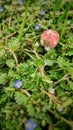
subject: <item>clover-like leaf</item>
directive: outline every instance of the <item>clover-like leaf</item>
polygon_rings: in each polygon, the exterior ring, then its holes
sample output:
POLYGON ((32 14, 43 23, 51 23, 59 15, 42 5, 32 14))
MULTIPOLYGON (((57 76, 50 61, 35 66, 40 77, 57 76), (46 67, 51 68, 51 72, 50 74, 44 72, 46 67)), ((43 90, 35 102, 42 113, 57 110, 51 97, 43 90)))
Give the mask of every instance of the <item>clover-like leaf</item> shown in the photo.
POLYGON ((11 68, 13 68, 15 65, 14 61, 15 62, 13 59, 10 59, 6 61, 7 66, 11 68))
POLYGON ((20 92, 16 92, 15 95, 15 99, 17 104, 20 105, 24 105, 24 106, 28 104, 29 100, 27 96, 20 92))

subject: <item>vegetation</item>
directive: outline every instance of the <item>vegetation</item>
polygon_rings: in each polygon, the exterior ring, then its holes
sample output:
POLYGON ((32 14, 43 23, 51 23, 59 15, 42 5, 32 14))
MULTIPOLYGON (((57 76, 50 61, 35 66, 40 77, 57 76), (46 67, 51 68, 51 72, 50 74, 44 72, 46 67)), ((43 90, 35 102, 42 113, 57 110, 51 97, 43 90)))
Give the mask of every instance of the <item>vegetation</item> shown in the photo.
POLYGON ((22 1, 14 0, 0 0, 0 130, 22 130, 26 129, 25 125, 27 120, 33 120, 38 126, 35 128, 36 125, 34 125, 35 130, 45 130, 43 129, 50 130, 73 130, 73 0, 45 0, 26 0, 22 1), (48 52, 41 46, 40 39, 42 33, 48 29, 52 29, 59 33, 60 38, 59 43, 56 48, 51 48, 48 52))

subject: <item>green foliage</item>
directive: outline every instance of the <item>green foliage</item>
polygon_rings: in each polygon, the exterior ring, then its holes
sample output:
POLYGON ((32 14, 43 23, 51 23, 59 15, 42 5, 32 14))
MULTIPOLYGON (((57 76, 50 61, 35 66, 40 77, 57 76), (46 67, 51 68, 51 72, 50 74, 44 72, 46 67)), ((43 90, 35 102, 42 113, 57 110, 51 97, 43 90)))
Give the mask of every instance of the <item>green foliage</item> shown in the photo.
POLYGON ((0 58, 5 54, 5 50, 4 49, 0 49, 0 58))
POLYGON ((20 92, 16 92, 15 94, 15 98, 16 102, 18 105, 22 105, 26 106, 28 103, 29 102, 28 97, 20 92))
POLYGON ((7 73, 0 73, 0 84, 6 84, 8 81, 8 77, 7 73))
POLYGON ((15 66, 14 61, 13 59, 10 59, 6 61, 6 63, 8 67, 13 68, 15 66))
POLYGON ((38 67, 42 65, 44 65, 44 61, 41 59, 36 59, 34 62, 34 66, 38 67))
POLYGON ((12 39, 7 43, 9 48, 14 51, 17 51, 18 50, 20 46, 18 40, 19 39, 12 39))
POLYGON ((18 2, 18 0, 1 0, 0 5, 3 6, 4 10, 3 12, 0 12, 0 130, 24 130, 25 126, 26 120, 33 119, 37 124, 36 130, 44 130, 42 129, 50 130, 52 129, 57 130, 61 130, 73 129, 73 56, 73 13, 72 15, 73 1, 65 0, 66 1, 58 0, 51 0, 53 1, 46 0, 43 5, 43 0, 31 1, 30 0, 26 1, 21 5, 18 2), (58 46, 54 48, 47 51, 40 45, 40 37, 42 33, 46 29, 53 29, 58 32, 60 36, 60 40, 58 46), (15 88, 14 84, 17 80, 21 80, 22 84, 21 88, 15 88), (38 23, 40 25, 40 29, 36 31, 35 27, 38 23), (41 11, 45 11, 45 13, 42 17, 40 14, 41 11))

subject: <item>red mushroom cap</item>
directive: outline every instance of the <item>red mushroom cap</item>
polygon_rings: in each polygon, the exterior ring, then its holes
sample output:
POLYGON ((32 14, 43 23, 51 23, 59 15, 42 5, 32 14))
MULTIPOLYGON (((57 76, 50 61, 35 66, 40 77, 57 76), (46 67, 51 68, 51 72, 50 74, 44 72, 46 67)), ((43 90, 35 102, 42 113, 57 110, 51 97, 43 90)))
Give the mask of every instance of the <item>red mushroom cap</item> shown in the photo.
POLYGON ((53 48, 56 47, 59 41, 59 35, 56 31, 52 30, 46 30, 46 32, 45 30, 41 36, 41 45, 45 47, 45 49, 49 48, 53 48))

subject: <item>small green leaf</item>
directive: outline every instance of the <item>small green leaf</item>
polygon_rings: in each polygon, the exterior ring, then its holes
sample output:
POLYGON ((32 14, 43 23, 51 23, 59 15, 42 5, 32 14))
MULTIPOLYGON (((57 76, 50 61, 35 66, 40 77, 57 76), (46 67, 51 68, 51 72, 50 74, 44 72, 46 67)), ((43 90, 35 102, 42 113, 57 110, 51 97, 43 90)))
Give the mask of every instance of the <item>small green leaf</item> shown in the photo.
POLYGON ((35 117, 35 109, 32 103, 30 103, 27 105, 27 109, 29 116, 33 117, 34 115, 35 117))
POLYGON ((9 77, 17 79, 20 79, 20 75, 17 73, 15 73, 17 72, 12 70, 12 69, 10 69, 8 75, 9 77))
POLYGON ((67 53, 66 51, 66 55, 71 56, 73 55, 73 49, 70 49, 70 51, 69 49, 67 53))
POLYGON ((5 73, 0 73, 0 84, 5 84, 8 80, 8 75, 5 73))
POLYGON ((44 65, 44 61, 41 59, 36 59, 34 62, 34 66, 37 66, 44 65))
POLYGON ((70 67, 68 71, 71 76, 72 80, 73 78, 73 67, 70 67))
POLYGON ((54 62, 53 60, 45 59, 44 61, 45 65, 52 66, 54 62))
POLYGON ((50 114, 46 113, 45 116, 45 120, 46 118, 47 123, 52 123, 52 116, 51 118, 50 114))
POLYGON ((48 57, 52 57, 50 56, 55 57, 56 57, 56 54, 54 49, 49 50, 46 54, 45 52, 44 58, 47 58, 48 60, 48 57))
POLYGON ((16 92, 15 95, 15 99, 17 104, 20 105, 27 105, 29 100, 28 101, 28 97, 20 92, 16 92))
POLYGON ((68 99, 63 103, 62 107, 64 108, 68 106, 73 103, 73 100, 70 98, 68 99))
POLYGON ((60 68, 67 67, 69 67, 70 63, 69 65, 69 60, 67 59, 65 59, 65 57, 60 56, 57 58, 57 62, 60 68))
POLYGON ((43 119, 41 122, 41 124, 43 127, 46 126, 46 120, 43 119))
POLYGON ((11 50, 16 51, 19 49, 20 45, 18 42, 18 39, 15 39, 11 40, 8 44, 8 46, 11 50))
POLYGON ((15 66, 14 62, 16 62, 12 59, 10 59, 6 61, 6 63, 8 67, 13 68, 15 66))
POLYGON ((0 49, 0 57, 1 57, 5 54, 5 50, 4 49, 0 49))
POLYGON ((72 81, 68 81, 69 84, 71 89, 73 90, 73 82, 72 81))
POLYGON ((27 70, 28 66, 28 64, 26 63, 20 63, 17 67, 17 71, 20 72, 25 72, 27 70))

